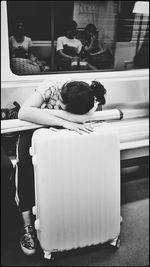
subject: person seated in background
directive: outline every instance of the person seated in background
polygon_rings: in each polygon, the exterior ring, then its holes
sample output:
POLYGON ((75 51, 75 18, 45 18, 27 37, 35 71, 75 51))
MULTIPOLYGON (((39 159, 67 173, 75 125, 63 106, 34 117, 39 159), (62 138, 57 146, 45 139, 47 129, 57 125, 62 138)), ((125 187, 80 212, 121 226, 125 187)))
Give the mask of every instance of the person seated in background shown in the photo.
POLYGON ((64 36, 61 36, 57 38, 57 45, 56 49, 57 55, 57 63, 58 69, 63 70, 71 70, 71 66, 72 62, 78 60, 82 48, 82 44, 81 41, 75 38, 76 34, 77 27, 77 23, 75 21, 71 20, 72 21, 68 22, 64 36))
POLYGON ((134 67, 137 68, 149 68, 149 32, 148 28, 147 28, 144 38, 144 39, 139 49, 138 49, 134 58, 134 67))
POLYGON ((15 25, 14 33, 9 39, 10 56, 11 64, 12 71, 16 73, 16 74, 23 73, 30 73, 28 74, 39 72, 43 70, 42 67, 42 65, 33 54, 32 49, 32 42, 31 38, 26 36, 24 32, 24 27, 22 22, 17 22, 15 25))
POLYGON ((63 36, 58 37, 57 42, 56 53, 57 51, 57 62, 58 70, 64 70, 66 71, 73 70, 90 69, 94 69, 95 71, 95 67, 91 65, 82 57, 82 53, 81 53, 83 46, 82 48, 82 44, 80 40, 76 38, 77 27, 77 23, 74 20, 70 20, 72 21, 68 22, 65 33, 65 35, 63 36))
POLYGON ((11 58, 24 58, 31 59, 35 57, 32 54, 32 43, 31 38, 28 37, 24 35, 24 30, 23 23, 21 22, 17 22, 15 26, 14 35, 13 35, 9 38, 10 48, 10 52, 11 58))
POLYGON ((87 61, 89 63, 96 67, 98 69, 107 66, 111 65, 112 61, 112 54, 109 48, 105 48, 102 40, 99 41, 97 38, 97 30, 95 25, 91 23, 87 25, 84 32, 84 36, 82 40, 83 48, 82 53, 85 58, 87 61))

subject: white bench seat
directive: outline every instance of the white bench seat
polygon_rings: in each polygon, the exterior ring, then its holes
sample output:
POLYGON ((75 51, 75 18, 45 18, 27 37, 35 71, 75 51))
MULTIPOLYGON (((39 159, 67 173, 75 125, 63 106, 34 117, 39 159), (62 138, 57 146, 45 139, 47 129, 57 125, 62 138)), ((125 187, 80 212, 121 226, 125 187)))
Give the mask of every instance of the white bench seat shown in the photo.
MULTIPOLYGON (((125 159, 129 158, 138 157, 149 156, 149 127, 148 108, 139 108, 134 109, 130 108, 130 109, 121 109, 121 113, 119 109, 114 109, 99 111, 95 112, 91 118, 96 128, 100 123, 101 125, 101 121, 105 121, 105 123, 112 123, 116 128, 119 132, 120 138, 120 143, 121 159, 125 159), (120 119, 123 114, 123 119, 120 119)), ((14 132, 17 132, 44 127, 44 125, 32 123, 17 119, 10 120, 1 120, 1 134, 6 134, 14 132)), ((13 158, 14 164, 15 166, 15 162, 13 158)))

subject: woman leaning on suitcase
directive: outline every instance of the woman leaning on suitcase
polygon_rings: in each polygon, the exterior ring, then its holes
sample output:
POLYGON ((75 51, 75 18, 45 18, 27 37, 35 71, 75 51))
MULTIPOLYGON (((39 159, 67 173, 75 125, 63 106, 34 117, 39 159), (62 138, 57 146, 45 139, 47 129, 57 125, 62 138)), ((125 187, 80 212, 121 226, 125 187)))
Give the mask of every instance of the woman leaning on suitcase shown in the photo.
MULTIPOLYGON (((90 120, 91 114, 97 109, 98 105, 105 105, 105 96, 106 90, 102 84, 97 81, 92 81, 91 83, 87 83, 80 81, 72 81, 65 83, 53 82, 49 80, 45 80, 35 91, 28 100, 24 103, 19 112, 18 117, 19 119, 44 125, 46 126, 61 127, 78 132, 80 135, 84 132, 89 133, 93 131, 92 126, 84 121, 90 120)), ((18 188, 19 208, 22 215, 23 227, 23 231, 20 240, 20 244, 23 251, 26 255, 33 255, 36 251, 36 237, 33 225, 33 220, 31 211, 34 204, 34 175, 31 157, 29 154, 29 148, 31 145, 31 140, 33 131, 25 131, 20 134, 17 147, 18 161, 17 165, 18 181, 18 188)))

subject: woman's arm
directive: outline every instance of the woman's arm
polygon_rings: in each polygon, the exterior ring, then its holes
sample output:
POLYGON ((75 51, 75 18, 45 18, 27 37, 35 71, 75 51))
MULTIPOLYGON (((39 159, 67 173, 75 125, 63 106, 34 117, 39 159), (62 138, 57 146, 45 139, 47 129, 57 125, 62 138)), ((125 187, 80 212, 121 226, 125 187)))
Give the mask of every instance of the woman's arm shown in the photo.
POLYGON ((80 124, 71 122, 61 118, 57 117, 53 113, 53 115, 49 113, 49 114, 42 109, 40 108, 43 102, 43 99, 39 92, 35 91, 31 96, 23 105, 19 111, 18 116, 19 119, 39 124, 50 126, 60 126, 64 128, 76 131, 80 133, 84 132, 83 131, 88 133, 92 131, 91 126, 87 125, 80 124))
POLYGON ((43 99, 39 92, 35 91, 31 96, 23 105, 19 111, 18 116, 19 119, 27 121, 44 125, 50 125, 55 126, 57 125, 62 126, 61 121, 57 118, 55 119, 53 115, 47 114, 40 108, 43 102, 43 99))
POLYGON ((38 64, 39 66, 43 66, 42 65, 39 60, 38 60, 36 56, 34 56, 32 47, 29 47, 28 50, 28 55, 30 60, 34 63, 34 62, 38 64))
POLYGON ((88 45, 90 46, 85 45, 87 46, 84 46, 84 50, 89 53, 91 53, 89 52, 93 49, 93 45, 92 42, 88 45))
POLYGON ((34 60, 36 60, 36 58, 33 54, 32 47, 29 47, 28 49, 28 53, 29 59, 34 60))
POLYGON ((38 59, 34 56, 33 51, 32 41, 31 38, 27 37, 25 37, 28 43, 28 56, 30 60, 35 61, 38 59))
POLYGON ((107 49, 103 50, 93 53, 90 53, 91 57, 92 55, 95 56, 93 55, 98 55, 102 54, 108 50, 105 50, 107 49))
POLYGON ((68 55, 63 52, 63 48, 62 50, 59 50, 57 51, 58 55, 62 56, 71 60, 72 60, 73 57, 72 57, 68 55))
POLYGON ((48 114, 53 115, 57 117, 71 122, 80 123, 84 123, 90 120, 91 117, 93 113, 92 112, 88 112, 88 113, 82 115, 74 114, 68 112, 63 110, 58 110, 42 109, 48 114))
POLYGON ((86 52, 90 53, 90 51, 92 51, 95 46, 94 46, 96 41, 96 37, 93 35, 92 35, 90 40, 90 44, 85 46, 84 48, 86 52))
POLYGON ((94 113, 98 108, 99 105, 99 110, 101 110, 101 107, 97 101, 94 104, 93 108, 88 112, 84 114, 80 115, 71 113, 64 110, 46 109, 48 108, 43 109, 45 112, 51 115, 53 115, 59 118, 61 118, 68 121, 78 123, 82 123, 80 124, 88 122, 92 119, 94 113))
POLYGON ((12 57, 12 49, 13 51, 12 46, 12 38, 10 36, 9 41, 9 46, 10 58, 12 57))
POLYGON ((98 55, 102 54, 107 51, 109 50, 107 49, 102 49, 99 51, 94 53, 90 53, 91 57, 92 55, 95 56, 93 55, 98 55))
POLYGON ((62 56, 71 60, 79 58, 77 56, 75 57, 70 56, 64 53, 63 50, 59 50, 57 51, 58 55, 62 56))

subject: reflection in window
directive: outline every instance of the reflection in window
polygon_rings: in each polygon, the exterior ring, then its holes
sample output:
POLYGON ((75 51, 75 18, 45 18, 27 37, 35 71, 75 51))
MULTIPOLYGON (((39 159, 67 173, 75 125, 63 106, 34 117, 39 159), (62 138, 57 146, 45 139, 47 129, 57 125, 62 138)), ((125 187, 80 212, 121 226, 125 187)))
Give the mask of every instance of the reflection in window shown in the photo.
MULTIPOLYGON (((92 70, 96 71, 111 70, 119 70, 127 68, 140 67, 144 68, 149 66, 149 62, 143 62, 141 66, 136 63, 141 61, 135 58, 137 35, 140 15, 132 13, 135 1, 45 1, 7 1, 8 13, 8 21, 10 56, 11 70, 18 75, 24 74, 51 73, 66 71, 83 71, 92 70)), ((139 50, 142 49, 142 54, 147 58, 147 48, 149 44, 149 39, 148 16, 144 15, 142 23, 142 28, 139 46, 139 50)))

